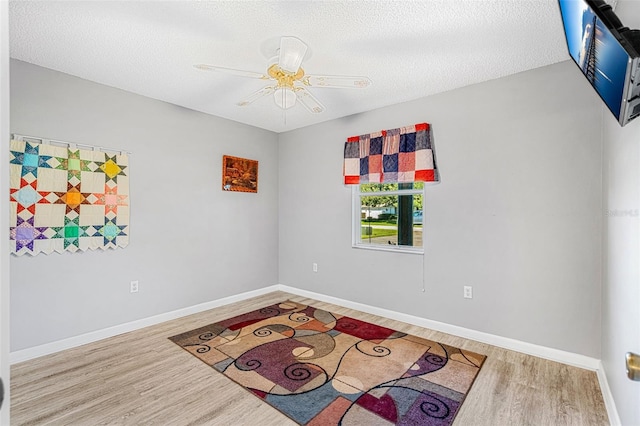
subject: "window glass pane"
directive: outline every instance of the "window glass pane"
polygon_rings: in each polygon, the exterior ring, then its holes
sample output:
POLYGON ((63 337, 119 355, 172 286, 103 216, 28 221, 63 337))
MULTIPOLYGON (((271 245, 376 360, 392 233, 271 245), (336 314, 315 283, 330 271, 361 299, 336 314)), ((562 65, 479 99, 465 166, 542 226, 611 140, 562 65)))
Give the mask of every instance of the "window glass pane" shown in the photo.
POLYGON ((422 207, 423 195, 410 195, 370 196, 364 195, 360 196, 360 232, 361 244, 384 245, 397 245, 417 247, 422 247, 422 207))

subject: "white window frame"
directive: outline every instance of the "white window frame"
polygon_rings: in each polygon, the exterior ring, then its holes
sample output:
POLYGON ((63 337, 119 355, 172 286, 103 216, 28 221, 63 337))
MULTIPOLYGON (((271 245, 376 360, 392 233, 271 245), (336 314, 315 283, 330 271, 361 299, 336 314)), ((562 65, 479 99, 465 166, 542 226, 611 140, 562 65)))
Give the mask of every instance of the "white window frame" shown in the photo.
POLYGON ((360 192, 360 185, 352 185, 352 248, 371 250, 413 254, 424 254, 425 234, 424 205, 423 208, 423 218, 422 229, 423 235, 422 242, 422 246, 391 245, 386 246, 382 244, 370 244, 362 242, 361 228, 361 196, 377 196, 422 195, 424 203, 426 193, 425 189, 427 185, 424 185, 423 189, 402 189, 390 191, 360 192))

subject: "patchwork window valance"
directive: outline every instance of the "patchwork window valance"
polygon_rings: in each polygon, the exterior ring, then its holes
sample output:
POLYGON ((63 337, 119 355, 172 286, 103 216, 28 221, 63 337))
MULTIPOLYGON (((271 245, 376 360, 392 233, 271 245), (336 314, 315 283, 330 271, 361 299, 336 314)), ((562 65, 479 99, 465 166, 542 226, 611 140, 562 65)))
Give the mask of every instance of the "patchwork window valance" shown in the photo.
POLYGON ((432 141, 431 129, 429 123, 421 123, 415 125, 368 134, 348 138, 345 144, 343 173, 345 184, 376 183, 387 182, 391 183, 438 182, 439 178, 432 141))
POLYGON ((14 139, 10 146, 10 242, 11 252, 16 255, 46 253, 123 247, 129 244, 129 196, 128 155, 122 153, 113 155, 97 150, 92 150, 14 139))

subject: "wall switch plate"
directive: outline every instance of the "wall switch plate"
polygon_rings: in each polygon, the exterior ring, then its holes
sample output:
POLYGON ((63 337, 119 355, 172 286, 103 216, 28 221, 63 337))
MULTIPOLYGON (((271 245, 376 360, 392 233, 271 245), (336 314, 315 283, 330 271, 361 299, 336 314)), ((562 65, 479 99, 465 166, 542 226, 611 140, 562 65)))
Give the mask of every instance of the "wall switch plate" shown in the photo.
POLYGON ((473 296, 472 291, 472 286, 465 286, 463 287, 464 291, 463 294, 464 298, 469 298, 470 300, 473 296))
POLYGON ((318 265, 317 263, 313 263, 312 268, 313 272, 316 272, 317 274, 318 270, 318 265))
POLYGON ((139 282, 136 280, 130 282, 130 292, 133 293, 134 293, 138 292, 139 286, 139 282))

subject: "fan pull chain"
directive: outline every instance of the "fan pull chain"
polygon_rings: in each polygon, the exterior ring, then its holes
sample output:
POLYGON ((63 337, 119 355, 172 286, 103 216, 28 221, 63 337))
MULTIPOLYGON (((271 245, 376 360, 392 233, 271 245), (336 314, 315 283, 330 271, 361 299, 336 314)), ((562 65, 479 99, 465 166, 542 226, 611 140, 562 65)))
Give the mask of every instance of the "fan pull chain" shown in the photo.
MULTIPOLYGON (((422 292, 425 292, 426 288, 425 277, 425 254, 423 253, 421 257, 422 259, 422 292)), ((423 232, 424 230, 424 224, 423 226, 423 232)))

